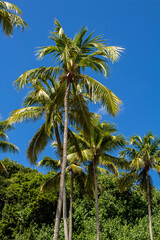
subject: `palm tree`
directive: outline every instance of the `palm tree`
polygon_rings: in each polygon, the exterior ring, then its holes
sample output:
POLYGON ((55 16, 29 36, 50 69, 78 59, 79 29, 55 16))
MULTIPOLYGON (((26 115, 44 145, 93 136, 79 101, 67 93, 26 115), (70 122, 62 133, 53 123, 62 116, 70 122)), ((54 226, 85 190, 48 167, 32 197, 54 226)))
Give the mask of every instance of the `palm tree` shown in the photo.
POLYGON ((15 27, 21 27, 22 31, 23 30, 27 27, 28 27, 27 23, 18 15, 22 15, 22 13, 20 9, 15 5, 5 1, 0 1, 0 24, 2 24, 3 31, 6 35, 7 36, 11 36, 13 35, 13 31, 15 27))
MULTIPOLYGON (((40 153, 44 150, 46 146, 53 138, 55 135, 57 142, 58 149, 60 160, 62 165, 62 146, 60 134, 60 128, 62 128, 63 122, 63 104, 62 97, 64 90, 63 86, 60 87, 59 82, 55 80, 51 77, 48 78, 48 81, 43 78, 39 77, 39 79, 35 79, 30 86, 31 90, 25 98, 23 102, 23 108, 13 111, 8 119, 8 123, 14 123, 31 120, 35 121, 43 117, 45 121, 38 130, 32 138, 29 143, 27 150, 27 157, 31 164, 35 165, 38 157, 40 153)), ((66 209, 66 196, 64 192, 63 201, 63 214, 64 226, 65 240, 68 240, 67 222, 66 209)))
POLYGON ((148 203, 149 227, 150 235, 150 239, 153 240, 152 224, 151 213, 151 194, 152 182, 152 178, 149 173, 150 169, 156 170, 159 174, 160 172, 160 138, 158 138, 152 134, 152 132, 147 133, 143 138, 139 137, 141 136, 135 135, 130 138, 131 147, 127 147, 124 151, 121 152, 121 156, 126 157, 128 157, 131 162, 130 163, 130 173, 128 174, 129 178, 131 174, 132 180, 137 181, 142 189, 146 194, 148 203))
MULTIPOLYGON (((71 179, 71 187, 70 197, 70 201, 69 220, 69 240, 72 240, 72 220, 73 202, 73 188, 74 178, 77 177, 81 178, 81 182, 85 182, 86 175, 84 172, 80 162, 79 161, 75 156, 75 154, 70 152, 71 153, 67 155, 67 164, 66 173, 69 173, 70 171, 71 179)), ((42 166, 49 167, 49 169, 59 172, 54 176, 43 184, 41 188, 41 191, 50 191, 54 186, 55 188, 60 179, 60 161, 58 160, 53 159, 47 156, 48 157, 44 157, 40 162, 38 162, 37 166, 44 167, 42 166)), ((57 144, 52 144, 52 146, 57 146, 57 144)))
POLYGON ((111 152, 125 146, 125 140, 123 136, 118 134, 119 135, 112 135, 112 134, 117 132, 116 127, 112 124, 104 122, 100 123, 98 119, 93 122, 95 123, 90 127, 90 131, 87 136, 83 131, 81 131, 77 134, 78 133, 74 133, 74 134, 77 139, 82 150, 82 155, 85 162, 86 160, 89 164, 90 174, 92 174, 94 178, 94 185, 95 199, 96 213, 97 235, 97 240, 101 239, 100 238, 99 216, 98 205, 98 192, 97 173, 97 169, 98 165, 100 165, 117 175, 118 175, 118 169, 119 167, 124 168, 125 164, 124 160, 113 156, 108 153, 111 152))
MULTIPOLYGON (((6 121, 1 121, 0 124, 0 150, 3 152, 11 152, 15 153, 19 151, 18 147, 11 143, 5 140, 9 139, 8 138, 8 137, 5 132, 8 130, 12 129, 12 126, 10 125, 7 126, 6 123, 6 121)), ((0 173, 6 173, 7 175, 7 170, 2 161, 0 159, 0 173)))
POLYGON ((96 72, 99 72, 105 76, 107 76, 108 72, 108 61, 111 60, 112 62, 116 61, 119 57, 122 48, 114 46, 108 46, 102 38, 101 36, 92 37, 93 33, 86 36, 87 31, 86 27, 81 28, 79 32, 75 36, 73 40, 68 38, 60 24, 56 19, 55 21, 55 30, 51 34, 51 38, 54 42, 55 45, 47 47, 43 47, 38 50, 38 54, 39 58, 43 58, 46 54, 52 54, 53 59, 58 63, 58 67, 42 67, 30 70, 21 75, 14 83, 18 88, 19 90, 30 82, 34 80, 37 76, 45 76, 49 77, 52 73, 55 76, 59 76, 59 80, 61 84, 66 83, 66 89, 64 98, 65 118, 64 124, 63 145, 63 159, 61 176, 60 185, 59 197, 56 216, 54 236, 54 240, 58 240, 59 230, 60 216, 61 212, 63 191, 65 183, 65 171, 67 159, 67 151, 68 129, 69 100, 70 92, 71 88, 77 94, 77 85, 78 83, 82 85, 84 91, 95 97, 96 101, 101 102, 105 108, 107 108, 108 113, 114 116, 118 113, 121 101, 114 93, 96 80, 86 74, 84 74, 86 69, 89 68, 96 72))
MULTIPOLYGON (((58 81, 50 77, 46 80, 44 78, 39 77, 39 79, 35 79, 34 82, 32 81, 30 86, 32 90, 29 93, 24 100, 23 104, 23 108, 13 111, 8 119, 8 123, 12 123, 19 122, 26 120, 37 120, 43 116, 45 120, 45 122, 38 130, 31 140, 28 147, 27 152, 27 156, 31 164, 36 164, 37 159, 38 155, 42 152, 47 144, 55 135, 59 154, 61 163, 62 164, 63 153, 62 150, 62 144, 60 131, 62 131, 63 127, 63 117, 64 111, 63 98, 65 91, 65 83, 60 85, 58 81)), ((81 89, 79 86, 79 90, 76 95, 71 91, 70 104, 71 110, 69 116, 70 121, 73 125, 78 119, 78 126, 82 128, 85 124, 84 116, 89 121, 91 114, 88 109, 87 95, 81 93, 81 89), (83 111, 83 115, 81 114, 83 111)), ((68 240, 67 226, 66 207, 66 203, 65 190, 64 188, 63 201, 63 214, 65 233, 65 239, 68 240)))

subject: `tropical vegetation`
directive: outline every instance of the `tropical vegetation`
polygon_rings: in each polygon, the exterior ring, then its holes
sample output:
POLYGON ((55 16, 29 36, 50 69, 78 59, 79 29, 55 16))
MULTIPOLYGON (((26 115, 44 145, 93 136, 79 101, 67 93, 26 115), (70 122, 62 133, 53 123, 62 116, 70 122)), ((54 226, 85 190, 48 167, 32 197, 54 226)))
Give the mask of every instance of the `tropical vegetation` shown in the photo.
MULTIPOLYGON (((21 75, 14 83, 19 90, 29 83, 34 82, 37 78, 42 80, 47 79, 52 75, 60 81, 60 89, 65 86, 64 103, 64 121, 63 144, 63 160, 61 166, 61 172, 60 185, 59 198, 57 208, 55 227, 54 236, 54 240, 58 239, 63 195, 65 184, 65 171, 67 159, 68 126, 69 110, 69 102, 71 89, 77 96, 79 84, 82 92, 90 96, 90 98, 102 103, 105 108, 107 108, 108 113, 114 116, 119 112, 120 99, 110 90, 93 78, 89 76, 85 73, 86 68, 90 68, 92 71, 99 72, 105 76, 108 74, 108 60, 115 61, 119 58, 122 48, 113 46, 108 46, 102 38, 101 36, 92 37, 93 33, 86 36, 87 31, 86 27, 81 28, 72 40, 66 35, 58 20, 55 20, 55 30, 51 34, 50 38, 54 41, 55 46, 44 47, 40 48, 37 53, 40 59, 48 54, 52 54, 52 58, 57 62, 57 66, 52 67, 42 67, 30 70, 21 75)), ((85 122, 84 127, 89 128, 90 119, 83 114, 83 109, 81 105, 82 112, 85 122)))
POLYGON ((131 147, 127 147, 124 151, 120 152, 123 157, 128 157, 131 162, 130 165, 130 172, 123 176, 125 178, 120 181, 127 183, 131 182, 128 180, 132 179, 132 184, 133 184, 135 180, 139 185, 146 195, 148 203, 149 226, 150 235, 150 239, 153 240, 152 222, 151 211, 151 202, 153 183, 152 178, 150 174, 150 170, 156 170, 159 174, 160 172, 160 138, 158 138, 152 134, 152 132, 147 133, 142 139, 140 136, 136 135, 131 137, 130 139, 131 147))
MULTIPOLYGON (((36 240, 44 239, 49 240, 53 239, 53 227, 58 196, 59 186, 56 187, 47 192, 40 192, 40 189, 43 183, 51 178, 56 172, 49 171, 48 173, 44 174, 30 168, 26 168, 14 161, 9 159, 4 159, 3 163, 8 171, 8 175, 0 177, 1 184, 0 193, 0 239, 9 240, 7 239, 25 240, 38 239, 36 240)), ((101 230, 101 240, 128 240, 132 239, 135 240, 139 239, 144 240, 149 239, 148 216, 147 198, 143 195, 140 187, 136 185, 122 193, 119 192, 117 181, 114 175, 109 175, 105 173, 100 174, 100 171, 98 174, 99 196, 99 215, 101 230)), ((85 189, 81 187, 81 181, 76 181, 75 177, 73 196, 73 231, 72 240, 81 239, 96 240, 96 219, 94 203, 94 195, 85 191, 85 189)), ((152 215, 153 233, 154 239, 160 239, 160 232, 159 228, 160 222, 160 192, 153 187, 152 196, 152 215)), ((70 175, 66 177, 67 205, 70 203, 70 175)), ((63 221, 61 221, 60 228, 59 239, 64 239, 63 221)))
MULTIPOLYGON (((104 122, 100 123, 99 119, 95 119, 94 124, 90 127, 90 131, 87 135, 82 131, 81 130, 78 134, 74 132, 74 134, 78 141, 81 148, 83 159, 88 165, 90 178, 94 179, 95 204, 96 210, 97 237, 97 240, 101 239, 100 238, 99 214, 98 205, 98 190, 97 173, 97 169, 103 172, 107 169, 115 174, 118 175, 119 173, 118 169, 121 167, 123 169, 125 165, 125 161, 121 159, 111 155, 109 153, 125 146, 125 139, 122 135, 118 134, 116 135, 112 135, 112 134, 117 132, 116 127, 112 124, 104 122), (105 169, 102 168, 100 169, 99 165, 104 167, 105 168, 105 169)), ((91 185, 91 181, 89 184, 91 185)))
MULTIPOLYGON (((89 34, 87 27, 82 27, 72 39, 66 34, 58 20, 56 18, 54 29, 50 34, 53 45, 39 48, 37 52, 38 59, 42 59, 49 54, 53 61, 53 65, 46 67, 39 67, 27 71, 14 81, 14 86, 19 90, 28 86, 29 91, 23 100, 21 108, 12 111, 6 121, 0 121, 0 149, 2 153, 18 153, 19 150, 17 146, 9 142, 6 132, 13 129, 13 124, 30 121, 37 121, 41 119, 41 125, 29 142, 26 154, 31 165, 38 167, 44 167, 45 174, 41 174, 38 170, 27 168, 8 158, 0 159, 0 239, 9 240, 38 240, 42 239, 53 240, 63 239, 68 240, 92 240, 115 240, 160 239, 159 225, 160 221, 160 192, 154 187, 151 173, 154 169, 160 176, 160 138, 149 132, 142 138, 138 135, 131 136, 129 141, 121 134, 117 133, 117 128, 115 124, 104 121, 99 114, 90 111, 90 104, 98 103, 110 115, 114 117, 119 113, 122 102, 112 91, 92 76, 108 77, 110 64, 118 60, 124 49, 117 46, 109 46, 102 36, 95 36, 93 32, 89 34), (50 143, 57 153, 50 157, 46 156, 40 161, 41 154, 50 143), (61 215, 63 206, 63 222, 61 215), (53 157, 57 155, 57 160, 53 157)), ((5 1, 0 1, 0 24, 5 35, 12 36, 15 28, 25 29, 28 25, 21 17, 22 11, 15 5, 5 1)))

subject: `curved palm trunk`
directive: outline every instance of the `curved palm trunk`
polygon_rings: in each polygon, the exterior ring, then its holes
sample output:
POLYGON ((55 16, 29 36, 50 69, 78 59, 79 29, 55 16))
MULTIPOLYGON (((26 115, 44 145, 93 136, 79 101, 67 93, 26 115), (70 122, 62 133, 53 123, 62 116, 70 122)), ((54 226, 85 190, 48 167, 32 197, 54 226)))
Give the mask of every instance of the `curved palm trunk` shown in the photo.
MULTIPOLYGON (((63 194, 63 216, 64 228, 64 232, 65 240, 68 240, 68 234, 67 219, 67 211, 66 196, 66 189, 64 185, 63 194)), ((55 122, 55 132, 58 148, 58 150, 60 158, 61 165, 62 167, 63 157, 62 144, 61 142, 59 133, 57 124, 55 122)))
POLYGON ((152 224, 151 213, 151 200, 150 189, 149 176, 148 169, 146 174, 147 186, 147 193, 148 207, 149 222, 150 239, 151 240, 153 240, 152 224))
POLYGON ((64 99, 65 115, 64 133, 63 144, 63 160, 61 168, 60 186, 58 202, 56 214, 55 225, 54 232, 54 236, 53 240, 58 240, 59 233, 59 229, 61 214, 62 205, 63 195, 65 183, 65 171, 67 159, 67 149, 68 131, 68 118, 69 100, 69 95, 71 82, 67 82, 67 86, 64 99))
POLYGON ((71 169, 71 186, 70 201, 70 205, 69 220, 69 240, 72 240, 72 216, 73 202, 73 183, 74 175, 73 177, 73 172, 71 169))
POLYGON ((97 240, 100 240, 100 232, 99 221, 99 217, 98 202, 98 189, 97 174, 97 161, 96 157, 94 157, 93 162, 93 170, 94 178, 95 194, 95 198, 96 214, 96 218, 97 234, 97 240))

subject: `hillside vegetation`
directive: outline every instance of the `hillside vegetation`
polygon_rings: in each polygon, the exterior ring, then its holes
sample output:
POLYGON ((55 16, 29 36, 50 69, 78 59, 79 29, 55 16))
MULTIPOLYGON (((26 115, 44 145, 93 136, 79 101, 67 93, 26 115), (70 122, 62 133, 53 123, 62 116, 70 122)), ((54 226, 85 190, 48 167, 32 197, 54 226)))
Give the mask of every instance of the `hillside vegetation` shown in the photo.
MULTIPOLYGON (((56 174, 55 172, 49 172, 44 175, 36 170, 30 168, 26 168, 18 163, 14 162, 7 158, 3 160, 9 175, 0 177, 0 182, 1 186, 0 191, 0 239, 9 240, 15 239, 18 240, 50 240, 53 238, 54 224, 53 219, 55 218, 55 214, 59 188, 58 186, 48 193, 40 193, 40 188, 43 183, 52 176, 56 174)), ((136 187, 121 194, 119 191, 117 181, 113 175, 102 174, 98 175, 99 193, 98 199, 99 203, 99 209, 101 232, 101 240, 137 240, 139 239, 144 240, 149 239, 148 218, 147 202, 145 198, 138 187, 136 187)), ((74 185, 73 208, 73 239, 85 240, 92 240, 96 239, 96 225, 94 201, 94 197, 91 192, 88 192, 82 187, 81 182, 75 181, 74 185)), ((153 188, 152 208, 153 216, 153 232, 155 239, 160 239, 160 231, 159 227, 160 223, 160 192, 153 188)), ((69 209, 70 187, 70 177, 68 174, 66 183, 67 187, 67 210, 69 209)), ((63 232, 63 221, 61 221, 59 239, 64 239, 63 232)))

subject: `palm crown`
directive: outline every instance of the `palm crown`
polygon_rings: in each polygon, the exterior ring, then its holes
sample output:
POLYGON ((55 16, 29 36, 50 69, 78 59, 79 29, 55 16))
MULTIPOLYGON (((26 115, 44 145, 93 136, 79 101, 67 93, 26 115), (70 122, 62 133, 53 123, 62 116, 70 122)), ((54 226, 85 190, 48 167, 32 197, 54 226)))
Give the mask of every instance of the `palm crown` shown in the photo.
MULTIPOLYGON (((62 86, 56 79, 54 79, 50 76, 47 80, 43 78, 37 79, 34 80, 31 85, 31 90, 25 98, 23 102, 24 107, 19 109, 12 112, 8 120, 8 123, 12 123, 33 120, 33 121, 37 120, 43 116, 45 121, 35 134, 31 140, 29 144, 27 152, 27 156, 31 163, 35 164, 38 156, 44 149, 49 140, 53 139, 54 135, 58 132, 63 130, 63 122, 64 108, 63 97, 65 93, 65 82, 62 86)), ((84 129, 90 123, 90 119, 93 114, 89 112, 88 107, 88 95, 81 93, 81 87, 79 86, 78 94, 77 92, 76 96, 73 91, 70 94, 70 101, 69 99, 70 106, 69 119, 72 124, 76 124, 80 127, 84 129)))
POLYGON ((95 201, 96 211, 97 233, 97 240, 101 239, 100 238, 99 216, 98 205, 98 191, 97 170, 97 166, 99 171, 107 171, 103 169, 105 168, 99 168, 98 165, 100 165, 108 169, 109 171, 114 173, 118 175, 118 169, 119 167, 123 168, 125 165, 123 160, 119 158, 110 155, 109 152, 112 152, 114 150, 125 146, 125 140, 123 136, 121 135, 117 135, 115 136, 111 134, 113 134, 117 131, 114 125, 109 123, 104 122, 100 123, 99 119, 94 119, 92 125, 90 126, 90 130, 87 135, 82 131, 78 132, 80 134, 74 133, 74 135, 78 142, 81 149, 82 155, 84 161, 88 166, 88 170, 89 174, 88 177, 89 181, 88 181, 90 186, 93 181, 94 183, 95 201))
POLYGON ((20 9, 15 5, 5 1, 0 1, 0 24, 2 24, 2 26, 4 33, 8 36, 12 35, 14 27, 21 27, 23 31, 27 26, 28 27, 26 22, 24 21, 23 20, 19 15, 22 15, 22 13, 20 9))
POLYGON ((115 157, 111 156, 109 153, 120 148, 124 147, 126 142, 123 136, 119 134, 115 135, 114 135, 117 131, 117 130, 114 124, 104 122, 100 123, 99 119, 94 119, 92 125, 91 125, 89 134, 87 135, 82 131, 81 130, 78 134, 74 133, 75 137, 76 137, 80 145, 81 146, 83 159, 88 161, 88 160, 92 161, 94 158, 96 161, 96 165, 101 164, 99 165, 103 165, 110 170, 118 173, 118 171, 117 167, 121 167, 123 168, 124 161, 122 159, 115 157))
POLYGON ((65 81, 70 81, 73 87, 74 91, 77 91, 76 83, 81 83, 83 86, 83 90, 93 96, 98 102, 102 102, 103 106, 108 109, 107 110, 110 114, 115 115, 119 110, 119 106, 121 103, 120 99, 110 90, 96 80, 89 76, 85 74, 85 68, 90 68, 94 71, 102 73, 107 77, 109 68, 108 63, 109 59, 113 62, 119 58, 122 48, 114 46, 108 46, 102 38, 102 36, 92 37, 93 33, 85 37, 87 33, 87 28, 85 27, 81 28, 79 32, 75 36, 72 40, 65 34, 59 22, 55 19, 55 31, 51 33, 50 38, 54 41, 55 45, 47 47, 41 47, 37 52, 38 57, 42 58, 47 55, 50 54, 57 64, 57 67, 42 67, 30 70, 20 76, 14 83, 19 89, 20 89, 31 81, 40 76, 45 76, 46 78, 52 75, 54 77, 59 76, 60 82, 62 83, 65 81))
POLYGON ((144 183, 146 180, 145 176, 147 172, 151 169, 156 170, 159 174, 160 172, 160 138, 158 138, 151 133, 153 132, 150 132, 142 138, 141 137, 137 135, 133 136, 130 138, 130 142, 132 145, 132 147, 128 147, 123 151, 121 151, 121 156, 129 158, 131 162, 130 166, 132 170, 130 171, 135 171, 138 175, 139 176, 139 180, 144 187, 144 183))
POLYGON ((152 169, 156 170, 160 176, 160 138, 158 138, 151 133, 153 132, 150 132, 142 138, 140 136, 136 135, 130 138, 131 143, 132 147, 127 147, 124 151, 120 152, 123 157, 128 157, 130 160, 131 165, 130 163, 131 170, 130 168, 130 173, 126 174, 127 175, 122 178, 122 182, 125 186, 124 181, 129 180, 133 182, 133 180, 139 182, 140 186, 145 193, 147 197, 148 203, 149 226, 150 234, 150 239, 153 240, 152 226, 151 211, 151 197, 152 179, 150 175, 149 174, 149 170, 152 169))

